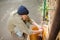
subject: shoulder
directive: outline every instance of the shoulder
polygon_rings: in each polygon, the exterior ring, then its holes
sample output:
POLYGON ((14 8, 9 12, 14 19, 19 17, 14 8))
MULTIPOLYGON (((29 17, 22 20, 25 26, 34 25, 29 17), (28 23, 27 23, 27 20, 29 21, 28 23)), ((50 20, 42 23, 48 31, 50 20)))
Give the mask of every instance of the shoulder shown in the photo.
POLYGON ((9 19, 8 17, 8 21, 13 21, 17 20, 17 16, 18 18, 17 13, 13 13, 15 14, 10 14, 9 19))
POLYGON ((11 16, 8 18, 13 19, 17 18, 17 19, 21 18, 17 13, 17 12, 9 15, 11 16))

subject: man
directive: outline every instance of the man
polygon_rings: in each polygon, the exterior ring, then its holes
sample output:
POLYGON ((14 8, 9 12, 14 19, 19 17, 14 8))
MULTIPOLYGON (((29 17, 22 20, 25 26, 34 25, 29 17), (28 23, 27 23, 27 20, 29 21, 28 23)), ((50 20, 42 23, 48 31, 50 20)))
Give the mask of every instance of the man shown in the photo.
POLYGON ((8 23, 9 30, 11 34, 14 38, 14 40, 27 40, 27 36, 33 33, 40 32, 38 31, 33 31, 30 29, 30 25, 36 25, 36 26, 38 25, 34 22, 33 21, 33 20, 29 18, 28 13, 29 15, 29 12, 26 7, 22 6, 20 6, 17 12, 18 13, 15 13, 11 16, 10 17, 8 23))
POLYGON ((8 27, 10 32, 14 38, 14 40, 27 40, 27 36, 33 33, 34 32, 30 29, 30 25, 33 25, 33 23, 30 19, 28 15, 29 13, 29 12, 26 7, 22 6, 20 6, 17 12, 18 13, 15 13, 11 16, 10 17, 8 21, 8 27))

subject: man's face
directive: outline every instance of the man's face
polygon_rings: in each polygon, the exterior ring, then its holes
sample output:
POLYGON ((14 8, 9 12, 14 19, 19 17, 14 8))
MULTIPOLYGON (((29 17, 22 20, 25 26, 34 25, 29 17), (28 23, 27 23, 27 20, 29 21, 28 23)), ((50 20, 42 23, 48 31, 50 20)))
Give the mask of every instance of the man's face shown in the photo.
POLYGON ((21 16, 23 20, 27 20, 28 18, 28 16, 26 15, 21 15, 21 16))

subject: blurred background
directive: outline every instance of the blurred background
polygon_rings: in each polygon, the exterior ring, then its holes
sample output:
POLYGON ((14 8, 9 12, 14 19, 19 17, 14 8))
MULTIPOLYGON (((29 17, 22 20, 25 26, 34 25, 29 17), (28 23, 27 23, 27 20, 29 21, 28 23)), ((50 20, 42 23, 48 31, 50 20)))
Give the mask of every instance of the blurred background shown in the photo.
POLYGON ((0 0, 0 40, 12 40, 12 38, 9 33, 8 31, 7 22, 7 21, 9 17, 10 13, 18 9, 19 6, 22 5, 26 6, 28 9, 30 14, 28 15, 35 20, 39 25, 41 21, 40 22, 41 18, 40 15, 41 17, 41 13, 38 9, 40 5, 41 6, 43 2, 43 0, 0 0), (36 20, 36 18, 37 18, 37 19, 36 20))
POLYGON ((7 23, 7 19, 8 21, 9 15, 13 12, 15 12, 18 8, 19 6, 23 5, 27 7, 29 11, 30 15, 29 13, 30 18, 34 19, 36 23, 40 25, 43 24, 45 25, 43 26, 47 25, 48 26, 44 27, 44 29, 47 35, 48 34, 49 34, 51 27, 51 25, 53 21, 51 20, 53 20, 56 9, 57 4, 56 6, 56 0, 0 0, 0 40, 13 40, 13 39, 10 34, 8 30, 7 23))

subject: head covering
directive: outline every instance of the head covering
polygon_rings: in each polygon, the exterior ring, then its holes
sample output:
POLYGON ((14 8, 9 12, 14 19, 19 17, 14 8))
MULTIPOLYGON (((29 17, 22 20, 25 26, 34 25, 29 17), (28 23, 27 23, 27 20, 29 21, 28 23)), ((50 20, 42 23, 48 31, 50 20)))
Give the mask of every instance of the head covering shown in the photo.
POLYGON ((25 15, 29 14, 29 13, 28 9, 24 6, 20 6, 18 9, 17 13, 20 15, 25 15))

